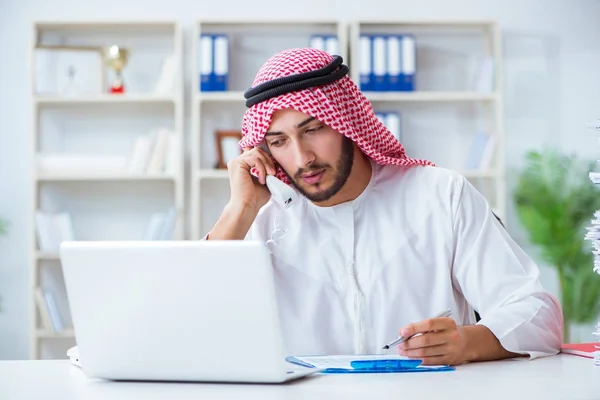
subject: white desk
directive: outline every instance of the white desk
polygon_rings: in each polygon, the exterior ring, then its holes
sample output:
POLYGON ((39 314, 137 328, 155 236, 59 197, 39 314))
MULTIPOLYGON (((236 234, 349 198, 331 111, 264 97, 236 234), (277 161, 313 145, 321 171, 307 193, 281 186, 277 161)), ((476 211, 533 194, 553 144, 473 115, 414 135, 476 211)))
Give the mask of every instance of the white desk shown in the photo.
POLYGON ((427 373, 348 375, 327 375, 321 374, 280 385, 244 384, 126 382, 114 382, 88 379, 78 367, 72 366, 67 360, 37 361, 0 361, 0 400, 25 399, 60 399, 64 400, 125 399, 167 399, 171 400, 188 399, 231 399, 258 400, 283 399, 287 400, 304 399, 318 400, 353 399, 367 400, 382 399, 485 399, 600 399, 600 367, 595 367, 591 359, 565 355, 559 355, 531 361, 513 360, 469 364, 457 367, 456 371, 427 373))

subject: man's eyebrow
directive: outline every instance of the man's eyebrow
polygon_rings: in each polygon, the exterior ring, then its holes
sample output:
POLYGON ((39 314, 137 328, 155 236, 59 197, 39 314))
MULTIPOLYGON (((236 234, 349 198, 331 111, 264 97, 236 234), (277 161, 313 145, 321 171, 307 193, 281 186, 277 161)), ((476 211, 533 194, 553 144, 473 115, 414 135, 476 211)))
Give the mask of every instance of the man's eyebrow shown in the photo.
MULTIPOLYGON (((298 129, 302 128, 308 124, 309 123, 316 119, 317 118, 310 116, 312 117, 309 117, 298 124, 297 123, 296 129, 298 129)), ((284 133, 280 131, 270 131, 265 134, 265 136, 271 136, 280 135, 284 133)))
POLYGON ((316 118, 311 116, 303 121, 297 125, 297 129, 299 129, 305 126, 316 118))
POLYGON ((272 136, 281 135, 284 133, 280 131, 269 131, 271 132, 266 132, 265 136, 272 136))

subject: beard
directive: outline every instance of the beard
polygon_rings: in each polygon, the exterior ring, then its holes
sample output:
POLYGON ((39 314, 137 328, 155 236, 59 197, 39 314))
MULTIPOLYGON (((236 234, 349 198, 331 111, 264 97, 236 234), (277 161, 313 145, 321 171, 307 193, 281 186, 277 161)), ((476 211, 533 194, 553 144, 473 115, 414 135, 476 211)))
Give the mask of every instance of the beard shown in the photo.
MULTIPOLYGON (((310 165, 309 167, 300 169, 295 173, 293 178, 285 171, 284 171, 296 189, 304 196, 312 202, 322 202, 328 200, 340 191, 347 181, 352 169, 354 154, 353 141, 343 135, 341 156, 338 161, 335 169, 336 173, 332 185, 327 189, 314 193, 307 193, 299 183, 303 174, 326 169, 332 169, 331 165, 316 163, 310 165)), ((314 185, 318 190, 322 183, 318 183, 314 185)))

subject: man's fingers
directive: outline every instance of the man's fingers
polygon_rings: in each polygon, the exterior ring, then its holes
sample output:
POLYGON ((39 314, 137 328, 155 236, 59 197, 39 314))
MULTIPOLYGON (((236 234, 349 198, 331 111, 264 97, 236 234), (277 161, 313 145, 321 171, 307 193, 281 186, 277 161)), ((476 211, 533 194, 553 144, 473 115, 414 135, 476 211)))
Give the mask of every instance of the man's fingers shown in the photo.
POLYGON ((266 169, 262 161, 258 158, 256 158, 256 162, 254 163, 254 167, 256 170, 258 174, 258 179, 261 184, 266 184, 266 176, 267 174, 266 169))
POLYGON ((454 365, 453 361, 451 357, 447 355, 442 355, 438 356, 432 356, 424 357, 422 358, 422 362, 420 365, 426 366, 439 365, 454 365))
POLYGON ((274 164, 270 157, 263 152, 259 148, 255 148, 248 150, 250 148, 245 148, 245 151, 241 157, 237 160, 246 164, 249 169, 255 168, 258 175, 258 179, 261 184, 265 184, 267 174, 275 175, 276 171, 274 164))
POLYGON ((435 331, 442 330, 450 329, 456 326, 455 322, 452 318, 446 317, 436 318, 428 319, 414 323, 400 329, 400 334, 405 337, 411 336, 418 333, 423 333, 435 331))
POLYGON ((399 354, 410 358, 421 359, 431 357, 438 357, 447 355, 449 353, 450 347, 448 344, 440 344, 431 346, 412 349, 403 349, 399 350, 399 354))
POLYGON ((263 150, 259 149, 259 153, 267 169, 271 175, 275 175, 277 171, 275 165, 271 156, 265 152, 263 150))
POLYGON ((269 174, 273 175, 276 173, 276 169, 272 160, 270 156, 260 149, 256 148, 252 150, 254 151, 248 152, 248 156, 257 158, 262 162, 266 169, 269 174))
POLYGON ((406 341, 399 344, 398 346, 399 350, 419 349, 419 348, 435 346, 447 343, 451 340, 447 333, 442 331, 443 332, 432 332, 417 336, 411 338, 406 341))

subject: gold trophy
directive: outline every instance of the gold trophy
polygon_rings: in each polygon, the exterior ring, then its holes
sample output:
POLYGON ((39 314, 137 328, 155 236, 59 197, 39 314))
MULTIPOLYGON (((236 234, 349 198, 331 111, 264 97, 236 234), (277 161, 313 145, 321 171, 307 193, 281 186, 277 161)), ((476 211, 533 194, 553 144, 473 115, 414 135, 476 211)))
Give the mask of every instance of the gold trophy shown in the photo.
POLYGON ((117 94, 124 93, 125 89, 124 82, 122 76, 122 71, 128 61, 128 50, 124 48, 117 45, 113 45, 107 48, 106 55, 107 63, 115 72, 115 78, 112 83, 109 89, 109 93, 117 94))

